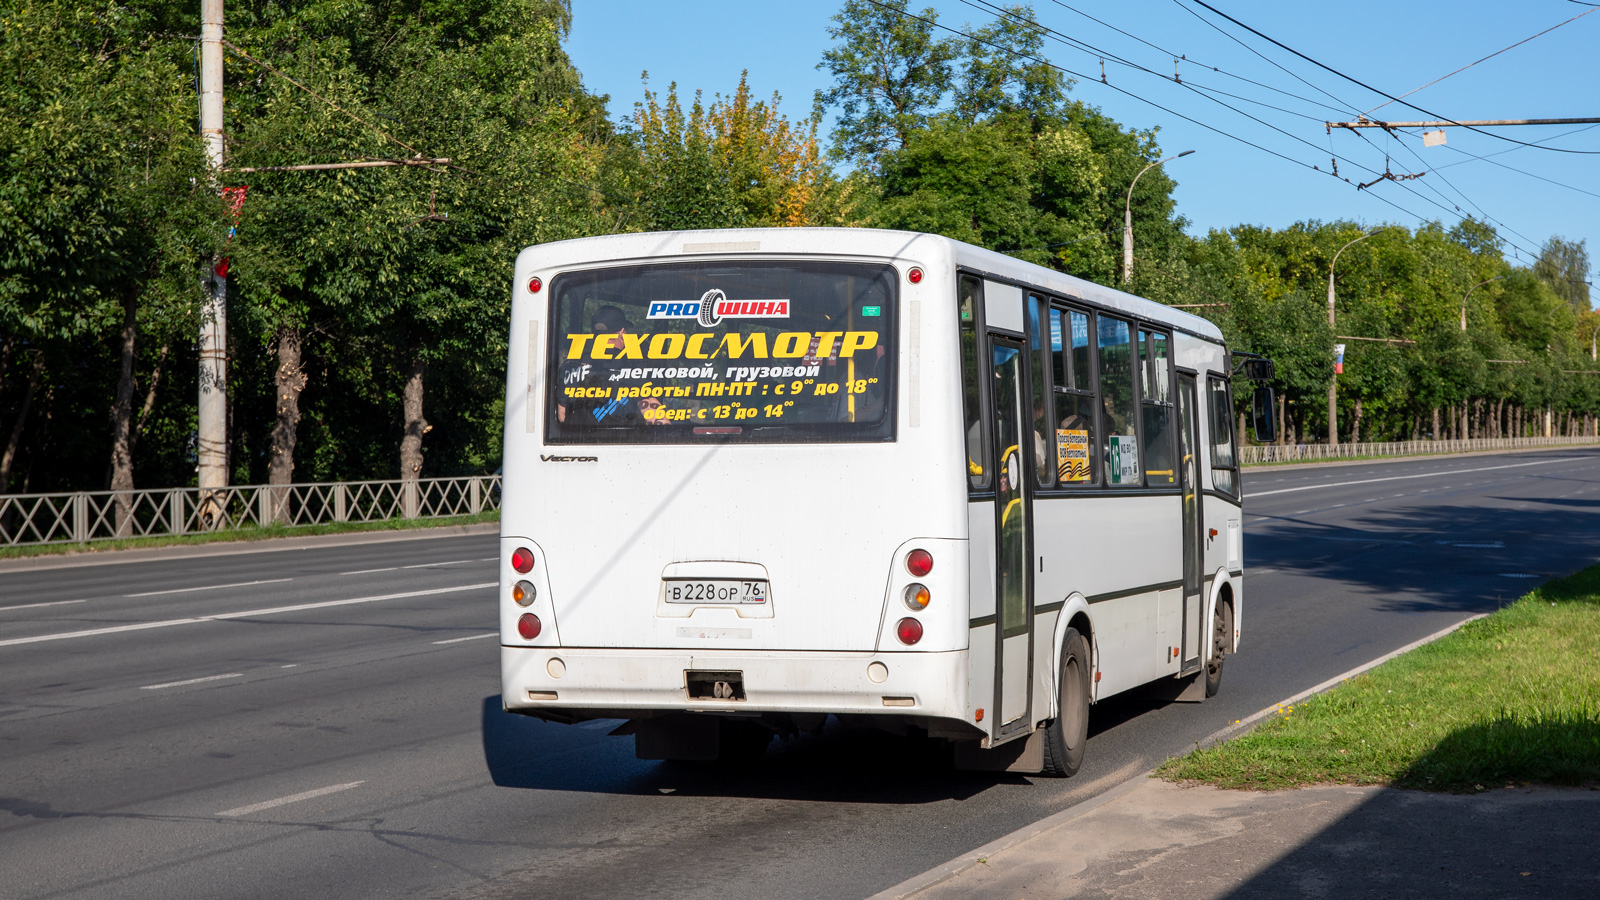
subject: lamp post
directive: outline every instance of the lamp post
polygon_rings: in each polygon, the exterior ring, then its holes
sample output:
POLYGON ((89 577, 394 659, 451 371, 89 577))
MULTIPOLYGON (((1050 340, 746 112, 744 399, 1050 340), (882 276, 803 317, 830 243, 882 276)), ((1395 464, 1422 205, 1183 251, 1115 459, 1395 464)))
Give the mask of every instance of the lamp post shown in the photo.
POLYGON ((1591 357, 1592 361, 1600 360, 1600 356, 1597 356, 1596 351, 1596 342, 1597 336, 1600 336, 1600 325, 1598 324, 1592 333, 1591 340, 1591 357))
MULTIPOLYGON (((1334 268, 1340 255, 1350 246, 1374 235, 1380 228, 1371 232, 1367 232, 1343 245, 1336 253, 1330 265, 1327 298, 1328 320, 1331 332, 1335 324, 1335 291, 1334 268)), ((1338 446, 1337 411, 1337 373, 1335 373, 1328 390, 1328 438, 1330 446, 1338 446)))
POLYGON ((1146 172, 1170 159, 1181 158, 1196 152, 1190 149, 1179 153, 1174 157, 1163 157, 1149 164, 1136 175, 1129 187, 1125 204, 1125 221, 1123 237, 1123 281, 1126 285, 1130 280, 1133 258, 1133 237, 1131 213, 1131 194, 1138 180, 1146 172))
POLYGON ((1502 275, 1478 283, 1471 287, 1463 297, 1461 309, 1460 322, 1460 330, 1464 333, 1467 329, 1467 298, 1478 288, 1495 281, 1501 280, 1509 276, 1507 275, 1502 275))

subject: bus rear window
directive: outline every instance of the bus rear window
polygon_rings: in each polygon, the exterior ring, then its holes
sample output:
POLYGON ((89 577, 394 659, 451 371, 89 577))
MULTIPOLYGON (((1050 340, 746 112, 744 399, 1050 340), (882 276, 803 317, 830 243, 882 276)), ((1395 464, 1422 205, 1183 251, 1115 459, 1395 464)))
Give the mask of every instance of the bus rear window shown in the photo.
POLYGON ((890 266, 825 262, 755 261, 738 263, 679 263, 611 268, 561 274, 551 286, 550 389, 547 393, 546 442, 579 444, 890 441, 894 439, 893 378, 895 357, 896 273, 890 266))

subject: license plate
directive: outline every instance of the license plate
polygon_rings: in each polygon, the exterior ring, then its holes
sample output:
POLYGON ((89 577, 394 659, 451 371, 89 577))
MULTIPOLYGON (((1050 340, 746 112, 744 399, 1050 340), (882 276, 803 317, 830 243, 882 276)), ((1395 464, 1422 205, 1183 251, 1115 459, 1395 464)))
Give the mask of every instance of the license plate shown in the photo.
POLYGON ((664 583, 665 598, 668 603, 726 604, 764 604, 768 598, 768 582, 763 580, 696 579, 692 580, 669 580, 664 583))

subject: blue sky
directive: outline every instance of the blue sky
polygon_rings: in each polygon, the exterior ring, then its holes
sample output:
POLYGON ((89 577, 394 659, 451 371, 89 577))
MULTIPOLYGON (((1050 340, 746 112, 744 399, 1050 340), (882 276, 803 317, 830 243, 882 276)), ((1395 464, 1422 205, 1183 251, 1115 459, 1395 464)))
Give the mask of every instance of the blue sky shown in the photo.
MULTIPOLYGON (((1164 151, 1196 150, 1194 155, 1169 163, 1180 211, 1196 234, 1245 222, 1279 228, 1308 218, 1416 225, 1420 218, 1454 223, 1467 213, 1495 221, 1511 255, 1524 261, 1552 234, 1575 240, 1600 237, 1600 125, 1558 138, 1583 126, 1534 126, 1494 129, 1494 134, 1594 154, 1584 155, 1527 148, 1460 128, 1448 128, 1446 147, 1424 148, 1419 136, 1392 137, 1381 130, 1326 132, 1324 120, 1347 120, 1384 102, 1383 97, 1306 63, 1184 0, 1038 0, 1033 5, 1040 23, 1097 49, 1096 53, 1051 40, 1044 51, 1053 63, 1089 75, 1072 92, 1130 127, 1158 127, 1164 151), (1188 58, 1176 66, 1194 90, 1107 59, 1106 74, 1111 83, 1171 111, 1164 111, 1098 82, 1101 54, 1111 54, 1170 77, 1176 53, 1188 58), (1386 181, 1364 191, 1326 174, 1336 153, 1340 176, 1362 183, 1385 171, 1428 174, 1404 184, 1386 181), (1210 126, 1323 171, 1314 171, 1204 128, 1210 126), (1211 94, 1262 122, 1219 105, 1197 88, 1225 91, 1260 103, 1211 94)), ((568 50, 590 90, 610 95, 613 117, 623 119, 642 96, 640 73, 648 69, 654 89, 676 81, 681 92, 730 93, 744 68, 758 97, 778 91, 790 116, 807 114, 814 91, 830 86, 829 75, 814 68, 831 41, 826 30, 843 0, 790 0, 782 3, 573 0, 574 26, 568 50)), ((1353 0, 1335 4, 1250 0, 1207 0, 1213 6, 1297 50, 1391 95, 1402 94, 1591 8, 1564 0, 1378 2, 1353 0)), ((1600 47, 1600 10, 1405 98, 1452 120, 1600 116, 1595 60, 1600 47)), ((992 21, 986 10, 954 0, 913 1, 912 8, 935 7, 940 23, 959 29, 992 21)), ((1373 115, 1395 120, 1433 118, 1392 103, 1373 115)))

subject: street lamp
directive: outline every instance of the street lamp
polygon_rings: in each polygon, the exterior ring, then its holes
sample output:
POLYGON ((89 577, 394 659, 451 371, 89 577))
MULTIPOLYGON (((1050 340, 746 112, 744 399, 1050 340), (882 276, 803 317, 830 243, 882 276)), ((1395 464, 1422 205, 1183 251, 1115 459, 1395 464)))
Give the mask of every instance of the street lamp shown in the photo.
POLYGON ((1600 360, 1600 356, 1597 356, 1596 351, 1596 340, 1597 336, 1600 336, 1600 325, 1597 325, 1592 333, 1591 340, 1591 357, 1592 361, 1600 360))
POLYGON ((1174 157, 1163 157, 1149 164, 1136 175, 1129 187, 1125 204, 1125 223, 1123 237, 1123 283, 1128 283, 1131 278, 1131 271, 1133 260, 1133 251, 1132 247, 1133 237, 1131 213, 1131 195, 1138 180, 1144 173, 1170 159, 1181 158, 1196 152, 1190 149, 1179 153, 1174 157))
POLYGON ((1467 330, 1467 298, 1478 288, 1495 281, 1501 280, 1509 276, 1507 275, 1502 275, 1478 283, 1471 287, 1463 297, 1461 309, 1460 324, 1460 328, 1463 333, 1467 330))
MULTIPOLYGON (((1331 332, 1335 327, 1335 293, 1334 268, 1340 255, 1349 247, 1376 234, 1379 229, 1365 233, 1343 245, 1336 253, 1330 266, 1327 297, 1328 320, 1331 332)), ((1337 372, 1330 384, 1328 394, 1328 438, 1330 446, 1338 446, 1337 411, 1337 372)))

